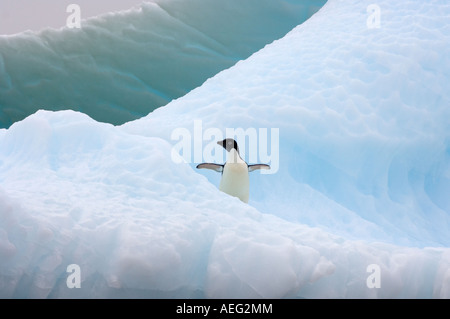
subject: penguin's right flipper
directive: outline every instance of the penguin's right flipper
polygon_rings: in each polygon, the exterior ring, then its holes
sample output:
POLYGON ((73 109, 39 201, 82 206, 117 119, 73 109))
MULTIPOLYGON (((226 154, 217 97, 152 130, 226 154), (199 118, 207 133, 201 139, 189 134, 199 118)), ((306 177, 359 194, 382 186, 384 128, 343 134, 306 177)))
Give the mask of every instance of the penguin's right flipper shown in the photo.
POLYGON ((197 165, 196 169, 209 169, 213 170, 217 172, 223 172, 224 166, 224 165, 217 164, 211 163, 204 163, 197 165))

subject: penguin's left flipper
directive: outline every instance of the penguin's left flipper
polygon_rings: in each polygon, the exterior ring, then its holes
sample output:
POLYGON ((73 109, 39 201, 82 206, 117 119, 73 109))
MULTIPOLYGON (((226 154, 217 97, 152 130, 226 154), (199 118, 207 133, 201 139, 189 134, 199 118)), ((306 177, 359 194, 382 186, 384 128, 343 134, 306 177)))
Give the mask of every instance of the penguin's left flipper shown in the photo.
POLYGON ((224 165, 217 164, 211 163, 204 163, 197 165, 196 169, 210 169, 219 172, 223 172, 224 166, 224 165))
POLYGON ((251 172, 255 170, 262 169, 270 169, 270 166, 266 164, 251 164, 253 165, 248 165, 248 171, 251 172))

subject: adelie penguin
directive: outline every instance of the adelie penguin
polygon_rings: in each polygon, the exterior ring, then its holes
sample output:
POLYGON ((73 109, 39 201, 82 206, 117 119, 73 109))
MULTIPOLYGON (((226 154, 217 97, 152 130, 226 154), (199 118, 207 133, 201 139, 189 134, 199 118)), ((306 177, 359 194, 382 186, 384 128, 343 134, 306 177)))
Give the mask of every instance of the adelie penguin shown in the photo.
POLYGON ((266 164, 255 164, 249 165, 240 157, 238 144, 234 139, 228 138, 216 143, 225 148, 228 153, 227 156, 227 160, 224 164, 204 163, 197 165, 197 169, 211 169, 222 173, 222 177, 220 182, 219 189, 224 192, 232 196, 238 197, 243 202, 248 203, 249 197, 249 172, 260 169, 270 169, 270 166, 266 164))

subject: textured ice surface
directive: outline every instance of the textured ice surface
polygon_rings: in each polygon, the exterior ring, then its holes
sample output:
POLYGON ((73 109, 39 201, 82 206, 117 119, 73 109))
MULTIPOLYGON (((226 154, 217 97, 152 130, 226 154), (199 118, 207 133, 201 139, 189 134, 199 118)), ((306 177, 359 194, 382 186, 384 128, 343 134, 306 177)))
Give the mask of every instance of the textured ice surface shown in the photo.
POLYGON ((211 79, 185 96, 139 120, 118 127, 97 122, 83 114, 71 111, 57 112, 40 111, 0 132, 0 291, 1 297, 108 297, 387 298, 450 298, 450 131, 450 18, 450 5, 440 2, 400 1, 377 1, 381 11, 381 28, 371 29, 367 27, 369 1, 330 0, 317 14, 283 38, 211 79), (172 159, 172 132, 180 127, 193 133, 194 121, 201 121, 203 128, 279 128, 279 169, 275 175, 252 174, 249 206, 217 190, 220 174, 194 170, 196 162, 177 164, 172 159), (67 267, 77 263, 81 270, 81 288, 67 289, 67 267), (368 288, 372 264, 380 270, 380 288, 368 288))
MULTIPOLYGON (((125 125, 126 130, 149 136, 159 136, 169 141, 174 127, 183 127, 193 130, 195 119, 201 119, 204 132, 209 127, 228 128, 280 128, 280 165, 278 173, 271 176, 255 176, 252 189, 253 206, 264 212, 274 212, 281 217, 315 226, 319 225, 346 235, 362 235, 366 238, 381 239, 409 245, 450 245, 450 209, 450 80, 450 51, 449 6, 411 2, 383 3, 381 12, 382 28, 370 30, 366 24, 368 3, 347 1, 342 3, 332 1, 310 19, 283 38, 235 67, 222 72, 199 88, 148 117, 125 125)), ((217 175, 211 174, 213 182, 217 175)))
POLYGON ((201 85, 207 78, 245 58, 265 45, 283 36, 294 27, 308 18, 324 4, 326 0, 263 0, 226 0, 152 0, 144 3, 140 6, 125 12, 107 14, 83 21, 81 29, 45 30, 38 33, 27 32, 14 36, 0 36, 0 128, 5 128, 40 109, 55 110, 71 109, 81 111, 100 121, 119 124, 138 118, 201 85))

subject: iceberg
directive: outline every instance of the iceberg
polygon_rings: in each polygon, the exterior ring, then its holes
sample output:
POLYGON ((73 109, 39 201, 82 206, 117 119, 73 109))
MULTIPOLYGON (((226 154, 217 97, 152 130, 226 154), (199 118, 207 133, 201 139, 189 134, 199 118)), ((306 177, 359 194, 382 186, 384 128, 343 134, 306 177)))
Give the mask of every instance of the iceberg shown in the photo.
POLYGON ((294 27, 304 21, 320 8, 327 0, 278 0, 274 1, 246 0, 244 4, 239 0, 215 1, 193 0, 152 0, 126 11, 109 13, 83 20, 81 29, 64 28, 60 30, 48 28, 38 32, 26 32, 13 36, 0 36, 0 128, 6 128, 41 109, 56 111, 70 109, 82 112, 97 120, 118 125, 141 117, 198 87, 208 78, 244 59, 267 44, 283 36, 294 27))
POLYGON ((278 40, 209 79, 205 83, 146 116, 120 125, 99 122, 76 110, 57 111, 41 110, 0 131, 0 297, 5 298, 450 298, 450 108, 450 27, 450 5, 440 2, 400 1, 379 0, 375 9, 370 1, 329 0, 318 12, 278 40), (240 132, 237 137, 251 142, 256 133, 266 150, 254 156, 250 142, 242 149, 246 161, 268 159, 279 166, 272 174, 250 174, 250 202, 246 204, 217 190, 220 174, 194 169, 201 159, 221 160, 223 154, 209 145, 228 132, 240 132), (192 150, 175 148, 183 139, 176 132, 184 132, 192 150))

